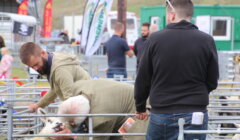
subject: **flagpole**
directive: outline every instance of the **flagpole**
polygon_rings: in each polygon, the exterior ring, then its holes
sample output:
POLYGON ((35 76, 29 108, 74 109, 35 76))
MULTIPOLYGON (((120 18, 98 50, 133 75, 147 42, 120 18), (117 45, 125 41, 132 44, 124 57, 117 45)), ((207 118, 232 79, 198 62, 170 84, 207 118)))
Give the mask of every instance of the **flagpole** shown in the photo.
POLYGON ((124 32, 122 36, 125 40, 126 38, 126 16, 127 2, 126 0, 118 0, 118 22, 121 22, 124 26, 124 32))

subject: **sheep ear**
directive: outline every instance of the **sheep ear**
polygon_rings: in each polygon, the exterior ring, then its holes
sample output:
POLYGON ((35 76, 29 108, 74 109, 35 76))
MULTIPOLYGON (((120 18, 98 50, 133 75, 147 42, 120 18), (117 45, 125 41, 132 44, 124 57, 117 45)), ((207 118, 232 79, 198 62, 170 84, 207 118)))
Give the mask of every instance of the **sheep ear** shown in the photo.
MULTIPOLYGON (((37 113, 37 114, 42 115, 46 115, 47 114, 45 110, 41 108, 38 108, 37 113)), ((45 122, 47 117, 40 117, 40 119, 44 122, 45 122)))

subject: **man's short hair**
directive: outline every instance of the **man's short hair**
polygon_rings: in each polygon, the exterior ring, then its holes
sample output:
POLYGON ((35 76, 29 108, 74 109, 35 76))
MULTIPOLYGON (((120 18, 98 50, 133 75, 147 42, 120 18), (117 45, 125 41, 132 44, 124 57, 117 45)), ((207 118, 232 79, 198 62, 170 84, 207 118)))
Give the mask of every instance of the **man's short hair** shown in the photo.
POLYGON ((29 61, 30 56, 40 56, 40 53, 42 49, 40 46, 32 42, 28 42, 24 44, 23 44, 20 49, 19 52, 20 58, 22 62, 22 63, 27 64, 29 61))
MULTIPOLYGON (((191 0, 169 0, 175 10, 175 11, 180 18, 187 18, 192 17, 194 13, 194 9, 193 4, 191 0)), ((166 0, 166 7, 168 12, 173 10, 172 8, 166 0)))
POLYGON ((114 25, 114 29, 117 33, 118 32, 124 29, 124 25, 122 23, 118 22, 114 25))
POLYGON ((146 22, 141 25, 149 28, 148 29, 150 28, 150 23, 146 22))

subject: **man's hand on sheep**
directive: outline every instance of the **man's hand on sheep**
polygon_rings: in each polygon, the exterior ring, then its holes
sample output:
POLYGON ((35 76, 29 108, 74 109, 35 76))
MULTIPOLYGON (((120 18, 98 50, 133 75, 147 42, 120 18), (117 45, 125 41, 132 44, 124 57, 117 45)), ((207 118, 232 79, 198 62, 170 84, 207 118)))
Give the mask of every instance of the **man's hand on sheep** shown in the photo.
MULTIPOLYGON (((61 130, 63 130, 55 133, 52 134, 72 134, 71 130, 64 126, 61 126, 61 130)), ((76 139, 69 136, 63 136, 61 137, 51 137, 52 140, 71 140, 76 139)))

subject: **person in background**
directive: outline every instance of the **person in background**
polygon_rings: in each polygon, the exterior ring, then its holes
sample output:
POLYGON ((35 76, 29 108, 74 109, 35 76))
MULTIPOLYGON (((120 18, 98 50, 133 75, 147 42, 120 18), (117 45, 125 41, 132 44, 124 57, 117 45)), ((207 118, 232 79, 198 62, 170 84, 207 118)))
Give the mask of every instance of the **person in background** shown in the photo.
MULTIPOLYGON (((137 76, 135 83, 135 100, 137 113, 136 118, 143 119, 147 119, 148 115, 146 112, 146 102, 149 96, 151 108, 150 118, 146 138, 148 140, 177 140, 179 133, 178 119, 183 118, 185 121, 184 130, 207 130, 208 122, 207 106, 209 103, 209 93, 217 87, 219 74, 218 63, 218 55, 213 37, 203 32, 199 31, 197 27, 190 22, 193 15, 193 4, 191 0, 167 0, 166 11, 166 18, 167 24, 166 28, 151 35, 146 42, 145 51, 140 63, 137 76)), ((198 139, 199 140, 206 140, 206 134, 189 134, 184 136, 185 139, 190 140, 198 139)))
POLYGON ((126 64, 126 55, 130 57, 131 57, 134 55, 133 51, 129 49, 128 45, 126 40, 122 38, 121 37, 124 32, 124 26, 122 23, 118 22, 114 25, 114 34, 109 40, 106 44, 107 53, 108 59, 108 65, 107 78, 113 78, 115 74, 116 75, 123 75, 125 79, 126 77, 127 79, 126 64))
POLYGON ((106 53, 106 45, 105 45, 108 40, 110 39, 110 35, 108 31, 107 27, 105 27, 103 33, 102 37, 101 44, 103 51, 104 56, 106 53))
POLYGON ((1 49, 2 59, 0 63, 0 76, 1 78, 5 78, 9 79, 11 75, 12 71, 12 69, 13 57, 11 55, 9 50, 7 49, 9 48, 4 47, 1 49))
POLYGON ((76 46, 76 39, 75 38, 71 38, 70 43, 72 46, 76 46))
POLYGON ((64 45, 65 44, 69 44, 70 43, 69 39, 68 32, 69 31, 65 30, 59 34, 58 37, 62 38, 63 40, 64 45))
POLYGON ((41 107, 44 108, 44 107, 49 105, 56 97, 58 97, 63 101, 75 95, 73 94, 72 87, 73 83, 74 83, 79 80, 86 80, 91 79, 89 74, 80 66, 79 61, 77 58, 77 56, 63 53, 49 53, 45 51, 38 45, 32 42, 27 42, 21 46, 19 53, 20 54, 20 58, 22 62, 23 63, 37 71, 38 73, 42 75, 46 75, 51 87, 49 91, 47 93, 37 104, 33 104, 29 106, 29 110, 33 110, 34 112, 37 108, 41 107))
POLYGON ((138 68, 138 64, 139 66, 140 59, 144 51, 144 43, 148 37, 150 33, 149 29, 150 25, 149 23, 143 23, 141 29, 141 34, 142 36, 135 41, 134 46, 134 54, 136 55, 137 59, 137 70, 138 68))
POLYGON ((156 24, 151 24, 150 27, 150 34, 151 34, 159 30, 158 27, 158 25, 156 24))
MULTIPOLYGON (((6 47, 5 44, 3 37, 0 35, 0 53, 1 51, 1 48, 6 47)), ((2 57, 1 53, 0 54, 0 62, 2 58, 2 57)))

